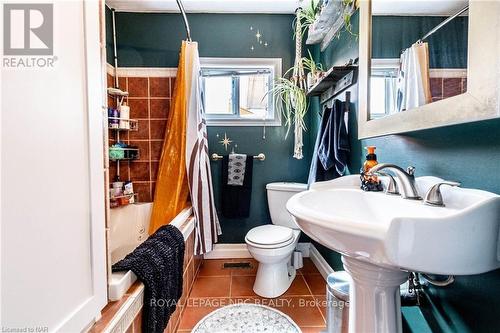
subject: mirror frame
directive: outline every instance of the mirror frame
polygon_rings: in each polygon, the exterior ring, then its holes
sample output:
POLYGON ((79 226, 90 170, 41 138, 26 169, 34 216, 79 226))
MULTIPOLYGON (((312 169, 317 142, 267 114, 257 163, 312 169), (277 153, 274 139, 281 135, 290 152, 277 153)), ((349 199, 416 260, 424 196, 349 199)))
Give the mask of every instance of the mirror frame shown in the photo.
POLYGON ((500 19, 500 1, 469 0, 468 66, 467 71, 467 91, 462 94, 424 105, 420 107, 378 119, 369 120, 369 103, 370 99, 369 82, 371 70, 371 31, 372 21, 371 0, 361 0, 360 5, 359 57, 359 103, 358 126, 358 139, 374 137, 392 134, 397 134, 426 129, 496 118, 500 117, 500 19), (483 48, 488 48, 487 53, 483 48))

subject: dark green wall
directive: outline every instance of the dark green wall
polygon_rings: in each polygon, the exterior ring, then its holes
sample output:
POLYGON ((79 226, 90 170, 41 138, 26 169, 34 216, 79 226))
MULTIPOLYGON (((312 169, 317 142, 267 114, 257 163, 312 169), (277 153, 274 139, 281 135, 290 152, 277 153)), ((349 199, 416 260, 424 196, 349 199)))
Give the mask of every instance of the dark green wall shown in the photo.
MULTIPOLYGON (((431 16, 374 16, 372 20, 373 31, 372 34, 372 56, 375 58, 399 58, 402 50, 406 49, 422 37, 429 31, 443 21, 447 17, 431 16)), ((467 68, 468 17, 457 17, 432 35, 426 40, 429 45, 430 68, 467 68)))
MULTIPOLYGON (((251 154, 266 153, 266 160, 262 162, 258 161, 254 162, 253 185, 250 217, 246 219, 225 219, 219 214, 223 233, 220 239, 221 243, 243 243, 247 231, 256 226, 271 223, 268 211, 265 185, 270 182, 279 181, 306 182, 310 155, 309 135, 305 135, 305 158, 301 161, 292 158, 293 152, 293 134, 285 140, 286 129, 282 127, 266 127, 266 140, 262 139, 264 130, 260 127, 208 127, 209 147, 210 153, 226 154, 231 151, 232 145, 227 152, 218 141, 226 134, 238 146, 237 152, 251 154)), ((292 27, 293 15, 203 14, 188 14, 193 41, 198 41, 200 57, 256 57, 283 58, 283 72, 292 66, 295 42, 292 38, 293 32, 292 27), (262 33, 269 46, 265 48, 255 43, 256 28, 262 33), (255 46, 254 52, 249 48, 255 46), (255 30, 250 30, 251 25, 255 30)), ((187 37, 180 14, 116 13, 119 63, 120 67, 177 67, 181 41, 187 37)), ((220 200, 220 176, 221 162, 211 162, 214 185, 214 191, 217 207, 220 200)), ((111 50, 108 44, 108 56, 111 50)))
MULTIPOLYGON (((350 113, 349 122, 349 130, 351 137, 351 151, 349 169, 352 173, 358 173, 364 159, 363 146, 376 145, 379 162, 391 162, 402 166, 413 165, 417 167, 417 175, 432 175, 448 179, 461 181, 464 187, 472 187, 500 193, 500 119, 479 122, 434 129, 400 135, 395 135, 365 140, 357 140, 357 126, 356 111, 350 113)), ((443 332, 472 333, 499 332, 500 323, 500 311, 498 305, 500 294, 500 269, 486 274, 456 277, 455 283, 446 288, 426 288, 426 301, 418 309, 411 307, 403 309, 405 331, 417 333, 426 332, 443 332)), ((325 67, 344 63, 350 58, 357 57, 358 50, 357 39, 344 32, 319 57, 325 67)), ((340 268, 339 255, 320 246, 322 253, 334 268, 340 268)), ((311 111, 311 127, 316 130, 320 119, 317 115, 319 104, 313 103, 311 111)), ((357 110, 357 87, 353 87, 351 97, 357 110)), ((311 130, 310 137, 316 136, 311 130)))

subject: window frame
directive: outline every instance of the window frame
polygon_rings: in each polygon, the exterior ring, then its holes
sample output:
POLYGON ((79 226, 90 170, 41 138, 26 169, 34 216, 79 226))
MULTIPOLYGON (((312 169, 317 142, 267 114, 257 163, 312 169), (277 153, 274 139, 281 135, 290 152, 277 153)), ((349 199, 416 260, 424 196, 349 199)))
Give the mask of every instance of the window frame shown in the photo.
MULTIPOLYGON (((271 78, 273 82, 282 75, 282 58, 224 58, 200 57, 201 69, 206 68, 217 69, 215 68, 228 69, 234 69, 238 70, 243 69, 260 69, 264 68, 271 71, 271 78)), ((269 110, 267 114, 271 115, 265 119, 246 118, 242 117, 238 114, 234 113, 230 115, 223 115, 205 114, 207 126, 281 126, 281 114, 276 111, 274 98, 271 93, 268 105, 269 110)), ((239 90, 232 94, 239 104, 239 90)))

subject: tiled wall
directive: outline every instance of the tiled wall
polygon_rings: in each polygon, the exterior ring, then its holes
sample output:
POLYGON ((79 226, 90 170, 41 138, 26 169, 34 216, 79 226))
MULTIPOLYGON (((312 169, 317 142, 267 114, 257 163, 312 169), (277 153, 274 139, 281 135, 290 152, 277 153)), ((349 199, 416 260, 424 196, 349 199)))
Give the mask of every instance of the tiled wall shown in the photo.
MULTIPOLYGON (((186 305, 186 301, 192 287, 202 261, 202 256, 194 256, 194 232, 192 232, 185 242, 185 250, 183 274, 183 291, 182 296, 179 301, 176 310, 171 317, 164 333, 175 333, 179 324, 180 319, 186 305)), ((133 293, 134 289, 138 287, 139 282, 136 282, 125 295, 118 301, 108 303, 101 313, 102 317, 90 330, 91 333, 99 333, 111 327, 107 327, 115 318, 128 297, 130 297, 133 293)), ((126 333, 142 333, 142 308, 126 331, 126 333)))
POLYGON ((467 88, 467 78, 459 78, 461 77, 454 78, 432 77, 431 76, 430 81, 431 93, 433 102, 461 94, 466 92, 467 88))
MULTIPOLYGON (((130 118, 138 120, 138 131, 120 131, 120 141, 140 148, 140 159, 132 161, 120 161, 120 177, 122 181, 131 180, 140 202, 151 202, 153 198, 157 173, 170 106, 173 87, 175 82, 175 78, 163 77, 140 77, 124 76, 119 78, 119 88, 129 92, 128 104, 130 108, 130 118)), ((116 162, 110 162, 110 182, 114 181, 116 173, 116 162)), ((109 130, 109 146, 115 143, 116 134, 115 130, 109 130)), ((108 74, 108 87, 114 87, 114 77, 108 74)), ((108 98, 108 106, 114 106, 115 102, 112 98, 108 98)))

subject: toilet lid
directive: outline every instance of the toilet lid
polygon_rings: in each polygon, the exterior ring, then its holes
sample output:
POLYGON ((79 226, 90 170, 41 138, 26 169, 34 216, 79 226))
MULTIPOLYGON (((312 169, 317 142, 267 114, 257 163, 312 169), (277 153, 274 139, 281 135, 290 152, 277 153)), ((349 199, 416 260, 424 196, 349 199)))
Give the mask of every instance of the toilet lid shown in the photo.
POLYGON ((281 226, 273 225, 263 225, 252 229, 247 233, 246 238, 249 241, 256 244, 269 245, 275 245, 283 243, 288 241, 293 238, 293 232, 291 228, 281 226))

